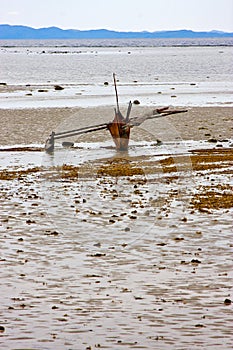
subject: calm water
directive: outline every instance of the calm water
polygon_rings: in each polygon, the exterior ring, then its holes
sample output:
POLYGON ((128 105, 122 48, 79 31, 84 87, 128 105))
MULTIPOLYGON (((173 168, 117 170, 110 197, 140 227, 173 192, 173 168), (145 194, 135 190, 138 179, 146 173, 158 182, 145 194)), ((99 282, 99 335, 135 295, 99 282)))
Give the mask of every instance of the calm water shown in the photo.
MULTIPOLYGON (((119 80, 119 85, 123 86, 121 91, 122 95, 126 94, 126 101, 129 94, 142 99, 143 94, 150 97, 142 102, 147 105, 155 102, 152 97, 162 92, 158 103, 168 103, 162 98, 173 89, 183 96, 181 100, 172 100, 177 104, 206 104, 214 102, 219 103, 231 103, 230 95, 233 89, 233 49, 231 39, 173 40, 168 40, 79 40, 15 41, 0 41, 0 81, 9 84, 40 84, 49 86, 55 84, 66 84, 66 89, 60 95, 56 94, 56 103, 51 106, 74 105, 96 105, 96 102, 90 101, 86 103, 77 99, 89 96, 97 96, 99 101, 103 97, 102 104, 109 104, 108 96, 112 95, 113 91, 105 86, 104 82, 112 83, 112 72, 116 73, 119 80), (58 103, 58 96, 64 99, 73 96, 76 101, 70 105, 58 103), (193 94, 190 99, 190 84, 193 84, 192 90, 193 94), (204 94, 213 94, 205 100, 204 94), (223 98, 219 98, 220 94, 228 94, 223 98), (185 99, 184 92, 189 98, 185 99), (167 86, 169 91, 164 91, 167 86)), ((29 99, 27 98, 26 105, 16 105, 22 107, 28 106, 29 99)), ((9 98, 6 107, 11 107, 9 98)), ((51 93, 46 95, 52 97, 51 93)), ((7 96, 3 94, 3 99, 7 96)), ((37 97, 33 93, 33 98, 37 97)), ((11 95, 6 97, 15 97, 11 95)))

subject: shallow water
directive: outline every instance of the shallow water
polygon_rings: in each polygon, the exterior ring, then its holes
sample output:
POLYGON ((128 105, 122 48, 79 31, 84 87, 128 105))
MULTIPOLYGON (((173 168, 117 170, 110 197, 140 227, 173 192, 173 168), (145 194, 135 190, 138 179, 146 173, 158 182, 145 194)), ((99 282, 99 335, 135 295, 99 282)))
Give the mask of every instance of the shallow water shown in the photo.
POLYGON ((183 166, 177 164, 176 173, 163 173, 162 168, 153 174, 147 174, 145 166, 144 176, 117 177, 99 176, 95 166, 115 161, 119 156, 113 149, 104 144, 93 143, 91 149, 86 143, 78 144, 78 149, 64 150, 58 145, 53 156, 38 152, 1 152, 2 168, 12 169, 32 167, 40 164, 44 167, 40 172, 10 181, 1 181, 1 221, 0 226, 1 262, 1 319, 6 331, 0 335, 0 345, 5 349, 21 348, 46 349, 85 349, 89 347, 109 349, 189 349, 232 349, 232 306, 223 303, 226 298, 232 299, 232 227, 231 212, 225 209, 215 210, 210 214, 193 210, 190 206, 190 199, 200 186, 222 183, 231 183, 230 174, 210 171, 194 171, 187 155, 189 149, 211 147, 208 142, 178 142, 172 145, 166 144, 156 148, 149 143, 131 145, 128 154, 122 153, 120 157, 125 161, 149 157, 149 162, 165 158, 173 147, 174 154, 183 155, 183 166), (80 176, 74 180, 63 178, 60 169, 53 166, 64 164, 80 165, 80 176), (9 159, 10 154, 11 164, 4 163, 3 158, 9 159))
POLYGON ((232 62, 233 54, 233 47, 228 47, 120 47, 64 48, 60 49, 48 47, 36 47, 4 48, 0 49, 1 73, 1 80, 9 85, 9 90, 6 86, 1 88, 0 101, 0 107, 4 108, 82 106, 112 105, 114 101, 114 89, 112 83, 112 72, 117 73, 120 97, 121 103, 126 104, 129 100, 139 99, 142 105, 164 104, 202 106, 211 105, 232 104, 233 78, 232 62), (54 84, 63 84, 65 89, 61 91, 54 91, 54 84), (48 91, 42 92, 37 91, 42 88, 48 91), (103 84, 109 82, 108 86, 103 84), (14 89, 10 87, 13 83, 14 89))

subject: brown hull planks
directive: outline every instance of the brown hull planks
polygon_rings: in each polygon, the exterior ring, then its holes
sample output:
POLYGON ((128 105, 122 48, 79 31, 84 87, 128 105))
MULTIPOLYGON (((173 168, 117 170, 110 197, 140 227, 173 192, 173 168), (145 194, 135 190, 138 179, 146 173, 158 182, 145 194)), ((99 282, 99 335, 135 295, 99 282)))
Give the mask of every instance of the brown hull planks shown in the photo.
POLYGON ((130 134, 130 127, 126 124, 125 120, 121 114, 116 112, 113 122, 109 123, 107 127, 110 132, 114 142, 117 150, 124 151, 128 149, 129 140, 130 134))

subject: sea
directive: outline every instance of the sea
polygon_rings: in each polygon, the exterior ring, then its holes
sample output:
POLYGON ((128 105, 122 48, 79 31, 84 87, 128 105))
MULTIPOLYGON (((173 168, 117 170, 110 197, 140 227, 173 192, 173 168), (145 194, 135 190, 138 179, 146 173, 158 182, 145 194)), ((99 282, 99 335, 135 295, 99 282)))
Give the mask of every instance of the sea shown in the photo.
POLYGON ((219 105, 228 106, 233 104, 233 38, 209 39, 108 39, 76 40, 0 40, 0 108, 51 107, 83 107, 112 104, 114 95, 112 74, 116 74, 122 104, 127 103, 129 99, 138 99, 142 105, 168 104, 204 106, 219 105), (62 85, 63 91, 54 91, 54 84, 62 85), (9 90, 1 86, 15 86, 9 90), (38 92, 39 88, 44 88, 45 93, 38 92))

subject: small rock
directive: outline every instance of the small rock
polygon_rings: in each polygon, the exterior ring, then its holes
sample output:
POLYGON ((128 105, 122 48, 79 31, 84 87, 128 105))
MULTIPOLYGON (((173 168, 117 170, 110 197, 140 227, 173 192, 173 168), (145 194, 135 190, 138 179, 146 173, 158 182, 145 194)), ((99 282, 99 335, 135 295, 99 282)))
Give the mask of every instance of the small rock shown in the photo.
POLYGON ((4 326, 0 326, 0 332, 4 332, 5 331, 5 327, 4 326))
POLYGON ((107 255, 104 253, 96 253, 91 255, 93 257, 102 257, 107 255))
POLYGON ((201 263, 201 261, 197 259, 192 259, 191 262, 192 263, 196 264, 197 263, 201 263))
POLYGON ((140 101, 139 100, 135 100, 134 99, 133 104, 138 105, 140 104, 140 101))
POLYGON ((106 80, 104 83, 105 86, 108 86, 109 84, 106 80))
POLYGON ((232 303, 231 299, 226 298, 224 301, 225 306, 226 305, 230 305, 232 303))
POLYGON ((51 235, 55 236, 59 235, 59 232, 55 231, 52 232, 48 235, 51 235))
POLYGON ((55 85, 54 88, 56 90, 63 90, 64 88, 63 87, 59 85, 55 85))
POLYGON ((186 222, 187 222, 187 218, 185 217, 181 219, 181 221, 186 222))
MULTIPOLYGON (((208 141, 208 142, 213 143, 217 143, 217 139, 214 138, 210 138, 208 141)), ((207 135, 206 133, 205 135, 207 135)))

